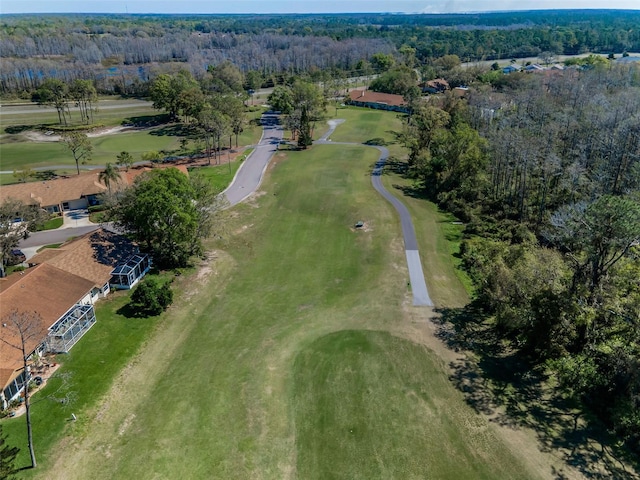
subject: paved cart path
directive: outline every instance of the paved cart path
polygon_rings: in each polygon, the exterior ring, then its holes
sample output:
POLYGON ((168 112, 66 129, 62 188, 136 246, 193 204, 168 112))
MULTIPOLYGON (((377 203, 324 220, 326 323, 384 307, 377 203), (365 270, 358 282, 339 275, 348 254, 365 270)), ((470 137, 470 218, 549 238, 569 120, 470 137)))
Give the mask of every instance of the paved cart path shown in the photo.
MULTIPOLYGON (((263 135, 257 147, 245 161, 239 170, 229 187, 223 192, 231 206, 241 202, 258 189, 263 177, 264 172, 283 137, 283 129, 278 123, 278 115, 272 112, 267 112, 262 116, 263 135)), ((379 150, 380 155, 371 176, 374 188, 388 201, 393 205, 400 217, 405 247, 405 251, 413 296, 413 306, 433 306, 426 284, 414 228, 409 211, 402 202, 385 189, 381 180, 382 171, 389 155, 388 149, 380 146, 374 146, 379 150)), ((355 143, 332 142, 329 138, 339 124, 345 121, 341 119, 328 121, 330 128, 319 140, 313 143, 331 145, 362 145, 355 143)))
MULTIPOLYGON (((385 199, 391 203, 399 214, 405 246, 405 251, 409 273, 414 306, 434 306, 429 295, 420 258, 415 231, 410 214, 406 206, 396 197, 386 190, 381 180, 383 169, 389 155, 388 149, 381 146, 372 146, 380 151, 380 155, 371 176, 373 186, 385 199)), ((320 144, 341 145, 362 145, 362 144, 339 142, 332 142, 329 138, 339 124, 345 120, 337 119, 328 121, 330 127, 328 132, 323 135, 316 143, 320 144)))

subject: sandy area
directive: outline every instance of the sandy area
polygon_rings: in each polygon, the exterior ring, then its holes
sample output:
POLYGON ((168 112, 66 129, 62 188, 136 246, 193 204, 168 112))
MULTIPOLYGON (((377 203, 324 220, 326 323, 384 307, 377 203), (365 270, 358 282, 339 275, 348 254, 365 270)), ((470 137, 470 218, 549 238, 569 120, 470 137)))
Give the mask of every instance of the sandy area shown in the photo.
MULTIPOLYGON (((128 126, 116 126, 114 127, 102 128, 94 130, 88 133, 86 133, 89 138, 98 137, 130 131, 141 130, 137 128, 128 126)), ((33 130, 24 133, 25 137, 32 141, 41 142, 55 142, 60 141, 61 135, 46 132, 42 132, 33 130)))

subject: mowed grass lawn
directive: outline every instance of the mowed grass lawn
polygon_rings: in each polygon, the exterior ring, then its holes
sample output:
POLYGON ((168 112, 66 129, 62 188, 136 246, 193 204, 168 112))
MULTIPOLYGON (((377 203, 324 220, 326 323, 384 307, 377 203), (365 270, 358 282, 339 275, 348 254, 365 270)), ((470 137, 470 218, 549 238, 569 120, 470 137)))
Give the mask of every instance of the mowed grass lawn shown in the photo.
MULTIPOLYGON (((138 117, 156 116, 160 112, 152 108, 151 103, 133 99, 124 99, 116 97, 111 98, 103 97, 98 103, 98 111, 93 114, 94 123, 107 126, 121 125, 123 118, 132 119, 138 117)), ((24 105, 5 106, 0 114, 1 133, 5 133, 6 129, 12 130, 12 127, 20 129, 25 126, 36 125, 40 127, 55 126, 59 125, 58 114, 54 111, 49 111, 51 107, 42 108, 24 101, 24 105)), ((71 126, 80 124, 80 113, 74 109, 71 113, 71 126)))
POLYGON ((466 405, 461 394, 449 383, 445 366, 424 346, 388 333, 404 322, 408 290, 403 248, 395 212, 371 187, 369 171, 378 154, 372 148, 327 145, 313 147, 310 151, 278 153, 260 192, 254 199, 227 212, 225 234, 211 246, 214 255, 208 267, 190 282, 192 288, 159 321, 155 334, 146 342, 138 358, 127 367, 100 406, 80 412, 82 423, 68 424, 67 437, 41 455, 38 479, 180 478, 199 479, 299 479, 531 478, 519 459, 509 455, 490 427, 466 405), (355 231, 353 223, 364 219, 368 228, 355 231))
MULTIPOLYGON (((391 155, 396 155, 400 154, 400 146, 396 144, 394 132, 400 132, 406 116, 402 113, 347 106, 339 108, 336 115, 335 109, 329 108, 327 111, 331 118, 345 119, 344 123, 340 124, 330 138, 336 142, 348 142, 365 143, 374 139, 383 139, 387 144, 391 155)), ((320 129, 323 133, 326 129, 320 129)))
MULTIPOLYGON (((117 155, 122 151, 127 151, 133 155, 135 161, 139 161, 142 153, 149 151, 171 150, 178 147, 178 138, 174 136, 166 136, 154 135, 152 131, 130 132, 91 138, 90 140, 93 146, 92 159, 86 166, 97 165, 103 165, 108 162, 115 163, 117 155)), ((60 142, 21 142, 0 144, 0 169, 5 170, 11 170, 60 165, 67 165, 75 167, 75 162, 69 150, 60 142)))
MULTIPOLYGON (((108 162, 115 163, 117 155, 123 151, 128 151, 134 157, 134 161, 140 161, 143 153, 151 151, 164 151, 179 154, 179 142, 182 137, 162 133, 171 132, 171 128, 158 127, 153 129, 120 133, 90 138, 93 148, 90 162, 85 165, 80 165, 80 169, 100 165, 104 165, 108 162)), ((10 171, 51 166, 70 166, 68 172, 75 170, 75 162, 72 155, 66 147, 60 142, 43 142, 25 141, 25 137, 18 135, 8 135, 0 140, 0 171, 10 171)), ((261 127, 249 122, 237 139, 240 146, 257 143, 261 134, 261 127)), ((110 124, 118 125, 138 112, 138 106, 130 109, 121 109, 105 110, 110 116, 110 124)), ((251 120, 259 117, 263 110, 247 111, 247 120, 251 120)), ((1 180, 8 184, 10 177, 6 177, 1 180)), ((189 148, 195 147, 192 140, 189 148)), ((157 115, 159 111, 155 110, 153 114, 157 115)), ((12 115, 7 115, 8 119, 12 119, 12 115)), ((20 120, 26 122, 28 118, 20 120)))

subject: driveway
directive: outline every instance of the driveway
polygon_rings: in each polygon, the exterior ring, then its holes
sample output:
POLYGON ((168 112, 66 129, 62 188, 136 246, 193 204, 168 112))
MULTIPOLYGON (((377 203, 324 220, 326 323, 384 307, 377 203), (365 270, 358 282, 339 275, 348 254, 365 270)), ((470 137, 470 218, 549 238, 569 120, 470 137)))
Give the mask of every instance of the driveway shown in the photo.
POLYGON ((80 236, 98 229, 101 226, 90 222, 87 210, 74 210, 64 212, 64 224, 58 229, 31 233, 28 239, 20 241, 18 246, 24 253, 27 258, 27 260, 34 256, 38 249, 46 245, 63 243, 71 238, 80 236))

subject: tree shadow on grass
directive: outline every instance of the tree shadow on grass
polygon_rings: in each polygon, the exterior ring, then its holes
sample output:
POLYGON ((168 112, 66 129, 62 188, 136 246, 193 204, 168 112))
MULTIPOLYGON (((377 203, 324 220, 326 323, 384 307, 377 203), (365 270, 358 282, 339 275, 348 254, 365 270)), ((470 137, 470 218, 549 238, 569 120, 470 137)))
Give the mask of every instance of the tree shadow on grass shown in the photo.
MULTIPOLYGON (((490 421, 509 428, 527 427, 535 432, 541 449, 546 452, 551 452, 590 479, 640 479, 640 465, 637 458, 616 446, 616 439, 599 423, 574 401, 553 388, 544 370, 532 364, 528 359, 512 348, 496 335, 479 303, 473 302, 462 308, 452 309, 446 308, 437 310, 438 316, 434 321, 437 327, 436 334, 451 350, 469 352, 464 358, 451 363, 451 381, 464 395, 466 402, 478 412, 488 416, 490 421)), ((568 478, 562 470, 553 470, 554 477, 558 480, 568 478)))
POLYGON ((148 317, 134 307, 128 302, 117 310, 116 313, 128 319, 137 319, 146 318, 148 317))
POLYGON ((418 184, 406 185, 393 184, 392 187, 397 190, 401 191, 404 196, 435 202, 434 196, 430 194, 430 192, 426 190, 418 184))
POLYGON ((156 136, 189 136, 194 134, 194 127, 190 125, 180 124, 171 124, 169 125, 165 125, 159 128, 152 130, 149 134, 156 136))
POLYGON ((17 134, 21 133, 25 131, 32 130, 35 128, 39 128, 39 126, 37 125, 11 125, 13 126, 8 126, 4 128, 5 133, 10 134, 17 134))
POLYGON ((166 124, 170 122, 170 116, 166 114, 157 114, 155 115, 151 115, 135 116, 127 118, 123 120, 122 124, 126 126, 130 126, 139 128, 143 128, 157 126, 166 124))
POLYGON ((32 177, 38 181, 42 181, 51 180, 59 177, 58 176, 53 170, 44 170, 42 171, 35 171, 32 176, 32 177))

